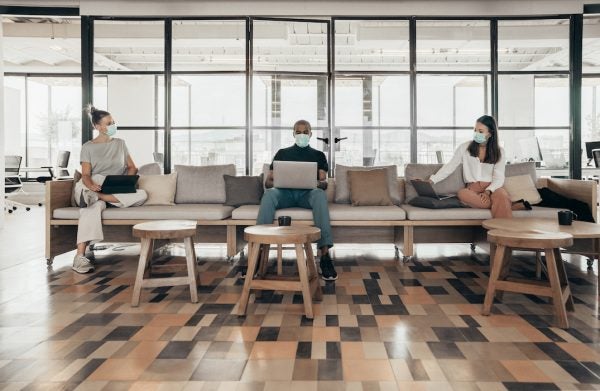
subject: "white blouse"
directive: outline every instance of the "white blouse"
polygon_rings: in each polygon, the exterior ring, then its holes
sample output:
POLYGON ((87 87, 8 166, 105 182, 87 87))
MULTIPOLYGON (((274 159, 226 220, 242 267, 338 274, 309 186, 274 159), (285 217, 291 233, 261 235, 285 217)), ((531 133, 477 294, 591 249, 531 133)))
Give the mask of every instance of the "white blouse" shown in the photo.
POLYGON ((460 145, 456 150, 452 159, 437 171, 438 172, 429 178, 434 183, 442 181, 455 171, 458 166, 462 163, 463 167, 463 178, 466 183, 479 182, 490 182, 490 184, 486 189, 492 192, 503 186, 505 177, 505 166, 506 162, 504 150, 500 147, 501 156, 496 164, 484 163, 480 162, 478 157, 471 156, 468 150, 471 140, 460 145))

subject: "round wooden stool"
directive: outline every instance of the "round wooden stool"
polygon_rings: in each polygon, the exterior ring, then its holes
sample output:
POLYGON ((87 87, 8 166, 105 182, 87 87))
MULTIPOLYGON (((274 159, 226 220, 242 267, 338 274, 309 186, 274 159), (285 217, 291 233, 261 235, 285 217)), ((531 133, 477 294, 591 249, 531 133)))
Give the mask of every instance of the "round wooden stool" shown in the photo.
POLYGON ((239 315, 245 315, 251 290, 302 291, 306 318, 313 319, 312 297, 314 292, 315 299, 321 300, 322 294, 311 243, 320 239, 320 228, 305 226, 288 226, 260 225, 245 228, 244 236, 249 248, 248 267, 239 306, 239 315), (266 271, 270 245, 294 244, 295 246, 299 276, 299 280, 292 277, 266 275, 266 271), (258 263, 258 279, 253 275, 258 263), (259 261, 259 252, 262 256, 259 261))
POLYGON ((195 304, 198 300, 197 289, 197 274, 196 259, 193 239, 196 233, 197 222, 193 220, 164 220, 160 221, 154 221, 137 224, 133 226, 133 236, 141 238, 141 249, 137 272, 133 291, 132 302, 132 306, 138 306, 140 299, 142 287, 155 287, 185 285, 189 284, 191 297, 191 301, 195 304), (150 261, 153 249, 153 242, 157 239, 183 239, 185 247, 187 270, 187 277, 149 278, 144 279, 144 272, 150 261))
POLYGON ((505 291, 543 296, 552 298, 559 327, 568 329, 568 321, 566 310, 573 311, 574 307, 569 284, 560 251, 560 247, 570 247, 573 242, 573 236, 569 233, 536 231, 524 232, 497 230, 489 230, 487 236, 488 242, 496 246, 488 286, 485 297, 482 314, 489 316, 496 291, 505 291), (508 279, 508 275, 512 253, 514 248, 545 251, 547 272, 549 283, 519 279, 508 279))

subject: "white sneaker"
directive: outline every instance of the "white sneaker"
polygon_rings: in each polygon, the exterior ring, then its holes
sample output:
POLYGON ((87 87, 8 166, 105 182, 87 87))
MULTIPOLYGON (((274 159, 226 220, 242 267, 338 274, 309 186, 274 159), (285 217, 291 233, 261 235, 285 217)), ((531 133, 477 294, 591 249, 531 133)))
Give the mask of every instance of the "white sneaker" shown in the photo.
POLYGON ((72 269, 78 273, 84 274, 90 272, 94 271, 94 267, 90 260, 88 259, 84 256, 79 255, 75 255, 73 262, 73 264, 72 269))

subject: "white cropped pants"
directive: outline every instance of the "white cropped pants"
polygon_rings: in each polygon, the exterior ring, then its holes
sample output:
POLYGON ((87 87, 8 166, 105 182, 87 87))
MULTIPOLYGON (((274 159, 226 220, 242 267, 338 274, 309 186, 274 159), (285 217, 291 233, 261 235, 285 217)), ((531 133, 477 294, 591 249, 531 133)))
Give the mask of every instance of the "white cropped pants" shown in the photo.
MULTIPOLYGON (((99 199, 98 201, 84 208, 80 208, 80 214, 78 226, 77 240, 77 244, 88 242, 91 244, 103 240, 104 238, 101 219, 102 213, 106 208, 106 203, 99 199)), ((110 203, 117 207, 122 208, 133 207, 142 205, 147 200, 147 193, 143 190, 138 189, 136 193, 116 194, 112 195, 117 198, 119 203, 110 203)), ((83 184, 82 179, 75 184, 74 194, 75 202, 79 207, 82 193, 91 191, 83 184)), ((105 176, 101 175, 92 175, 93 182, 100 185, 104 182, 105 176)))

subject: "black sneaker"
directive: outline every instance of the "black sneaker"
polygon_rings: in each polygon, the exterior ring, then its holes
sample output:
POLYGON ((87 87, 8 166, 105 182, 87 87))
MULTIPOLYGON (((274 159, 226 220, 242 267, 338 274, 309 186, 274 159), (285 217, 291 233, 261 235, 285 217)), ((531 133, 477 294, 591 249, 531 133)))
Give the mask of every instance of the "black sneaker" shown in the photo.
MULTIPOLYGON (((246 265, 242 266, 239 267, 240 272, 242 280, 243 279, 245 279, 247 273, 248 265, 247 263, 246 265)), ((256 278, 258 275, 258 271, 260 262, 257 262, 255 268, 254 275, 253 273, 253 278, 256 278)), ((262 249, 260 249, 259 252, 258 256, 258 260, 260 260, 262 256, 262 249)))
POLYGON ((338 277, 329 254, 328 253, 321 256, 320 259, 321 276, 323 280, 328 281, 335 281, 338 277))

